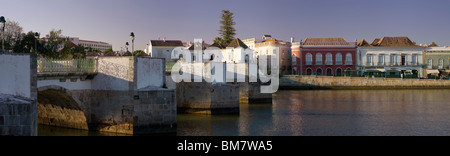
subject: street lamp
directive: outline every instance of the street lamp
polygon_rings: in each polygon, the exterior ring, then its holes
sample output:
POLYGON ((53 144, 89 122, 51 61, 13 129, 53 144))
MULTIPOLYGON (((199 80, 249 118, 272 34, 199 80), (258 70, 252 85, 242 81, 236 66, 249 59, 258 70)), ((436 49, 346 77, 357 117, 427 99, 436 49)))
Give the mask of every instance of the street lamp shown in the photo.
POLYGON ((134 40, 135 36, 133 32, 131 32, 130 37, 132 40, 132 55, 134 52, 134 40))
POLYGON ((2 53, 5 53, 4 44, 4 35, 5 37, 4 31, 6 23, 6 21, 4 17, 5 16, 1 16, 0 18, 0 22, 2 25, 2 37, 3 35, 2 42, 2 53))
POLYGON ((35 52, 37 55, 37 41, 39 38, 40 34, 37 32, 36 31, 34 35, 35 39, 35 52))

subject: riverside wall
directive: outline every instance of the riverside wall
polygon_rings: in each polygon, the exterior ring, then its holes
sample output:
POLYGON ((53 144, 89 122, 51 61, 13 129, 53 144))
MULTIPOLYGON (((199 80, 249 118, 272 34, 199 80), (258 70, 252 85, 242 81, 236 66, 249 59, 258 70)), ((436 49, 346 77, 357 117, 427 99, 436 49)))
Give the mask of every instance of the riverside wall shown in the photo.
POLYGON ((36 55, 24 54, 0 54, 0 128, 0 136, 4 135, 21 136, 37 136, 37 71, 36 55))
POLYGON ((342 89, 375 88, 450 88, 450 80, 419 79, 412 79, 390 78, 376 78, 354 77, 340 77, 318 76, 285 76, 280 78, 280 89, 342 89))

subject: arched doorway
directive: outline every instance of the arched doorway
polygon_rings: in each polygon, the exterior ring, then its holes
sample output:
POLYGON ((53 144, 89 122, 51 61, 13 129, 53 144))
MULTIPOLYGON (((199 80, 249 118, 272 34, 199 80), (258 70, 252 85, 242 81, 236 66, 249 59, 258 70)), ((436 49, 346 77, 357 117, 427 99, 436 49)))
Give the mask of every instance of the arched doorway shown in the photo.
POLYGON ((316 75, 318 76, 322 76, 323 74, 323 72, 321 68, 318 68, 316 71, 316 75))
POLYGON ((341 67, 340 69, 339 67, 336 71, 336 76, 343 76, 342 71, 341 67))
POLYGON ((327 76, 334 76, 333 73, 332 69, 331 68, 327 68, 326 73, 327 76))
POLYGON ((306 75, 312 75, 312 69, 310 68, 308 68, 306 72, 306 75))

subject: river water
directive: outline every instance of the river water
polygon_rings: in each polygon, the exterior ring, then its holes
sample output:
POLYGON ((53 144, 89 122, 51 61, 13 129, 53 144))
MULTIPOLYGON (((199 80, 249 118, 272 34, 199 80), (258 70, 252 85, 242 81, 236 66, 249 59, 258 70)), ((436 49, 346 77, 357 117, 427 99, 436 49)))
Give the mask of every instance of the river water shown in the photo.
MULTIPOLYGON (((416 136, 429 135, 435 136, 444 135, 450 135, 450 90, 436 90, 329 90, 295 91, 280 91, 274 95, 273 104, 241 104, 240 115, 205 116, 201 115, 178 115, 178 124, 177 135, 182 136, 356 136, 369 136, 412 135, 416 136)), ((76 135, 75 132, 60 132, 65 130, 55 130, 49 131, 47 127, 40 126, 39 135, 76 135)), ((93 132, 78 133, 78 135, 113 135, 113 134, 93 132)))

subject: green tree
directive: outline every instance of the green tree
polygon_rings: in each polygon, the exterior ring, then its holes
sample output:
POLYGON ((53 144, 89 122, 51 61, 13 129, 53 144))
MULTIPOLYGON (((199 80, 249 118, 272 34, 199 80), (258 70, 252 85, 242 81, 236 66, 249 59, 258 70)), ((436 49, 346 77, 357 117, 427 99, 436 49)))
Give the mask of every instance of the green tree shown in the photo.
POLYGON ((144 51, 141 50, 136 50, 133 52, 133 56, 135 56, 140 53, 144 51))
POLYGON ((234 27, 236 24, 233 19, 234 18, 233 13, 228 10, 222 10, 222 14, 221 21, 220 20, 221 26, 219 32, 219 33, 221 36, 222 37, 217 37, 214 41, 214 42, 223 44, 227 45, 231 43, 234 39, 235 34, 236 36, 236 30, 234 27))
POLYGON ((65 42, 64 38, 62 34, 62 30, 58 30, 52 29, 46 36, 44 40, 44 48, 45 50, 40 53, 46 57, 59 57, 59 56, 58 52, 60 47, 59 46, 64 44, 65 42))
MULTIPOLYGON (((35 49, 35 42, 36 40, 34 36, 34 32, 31 31, 27 33, 26 34, 22 33, 20 38, 22 38, 19 41, 18 39, 14 45, 13 50, 16 53, 29 53, 33 51, 34 53, 35 49)), ((41 46, 40 42, 36 42, 39 49, 41 46)))
POLYGON ((106 53, 113 52, 113 49, 111 47, 110 49, 106 49, 105 52, 106 53))

